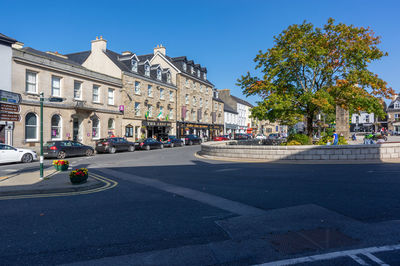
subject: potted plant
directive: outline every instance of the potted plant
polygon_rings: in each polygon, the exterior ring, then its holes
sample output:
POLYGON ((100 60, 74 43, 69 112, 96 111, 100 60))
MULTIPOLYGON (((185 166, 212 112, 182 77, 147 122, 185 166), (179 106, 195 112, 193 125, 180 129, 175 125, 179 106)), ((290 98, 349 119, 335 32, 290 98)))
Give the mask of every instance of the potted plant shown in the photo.
POLYGON ((64 171, 68 170, 69 165, 69 161, 65 160, 55 160, 54 159, 53 164, 56 170, 60 171, 64 171))
POLYGON ((76 169, 72 171, 71 171, 69 175, 71 183, 76 184, 80 184, 86 182, 88 177, 88 169, 84 168, 78 168, 80 169, 76 169))

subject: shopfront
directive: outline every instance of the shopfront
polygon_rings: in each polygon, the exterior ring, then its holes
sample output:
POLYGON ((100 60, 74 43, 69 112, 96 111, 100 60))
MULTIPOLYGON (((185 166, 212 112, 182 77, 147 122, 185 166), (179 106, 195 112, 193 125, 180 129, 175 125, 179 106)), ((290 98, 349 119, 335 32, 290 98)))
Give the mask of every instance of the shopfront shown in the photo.
POLYGON ((200 123, 182 122, 177 122, 177 134, 180 139, 183 136, 189 135, 191 134, 196 135, 202 138, 209 138, 210 134, 210 126, 212 125, 200 123))
POLYGON ((232 124, 228 124, 228 122, 225 126, 225 133, 233 137, 234 135, 237 131, 239 127, 237 126, 239 125, 232 124))
POLYGON ((171 128, 171 122, 163 121, 153 121, 145 120, 141 123, 145 129, 146 133, 145 133, 147 138, 151 138, 155 137, 158 139, 166 135, 170 134, 171 128))

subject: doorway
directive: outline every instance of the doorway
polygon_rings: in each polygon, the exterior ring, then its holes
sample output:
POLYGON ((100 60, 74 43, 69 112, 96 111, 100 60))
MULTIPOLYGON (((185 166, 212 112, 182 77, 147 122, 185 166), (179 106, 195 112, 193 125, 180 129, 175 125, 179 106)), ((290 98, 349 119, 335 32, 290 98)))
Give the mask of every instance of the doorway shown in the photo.
POLYGON ((81 138, 80 133, 80 124, 81 124, 79 120, 79 118, 75 118, 77 117, 73 118, 73 140, 76 141, 80 141, 81 138))

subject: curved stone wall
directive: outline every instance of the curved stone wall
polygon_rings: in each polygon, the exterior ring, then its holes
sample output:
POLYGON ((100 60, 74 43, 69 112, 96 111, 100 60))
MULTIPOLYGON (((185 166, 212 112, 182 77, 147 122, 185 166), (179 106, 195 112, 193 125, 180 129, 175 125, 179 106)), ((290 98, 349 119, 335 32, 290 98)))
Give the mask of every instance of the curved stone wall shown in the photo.
POLYGON ((221 142, 210 142, 202 144, 201 147, 200 155, 212 157, 232 159, 269 160, 371 160, 394 159, 400 159, 400 143, 391 143, 367 145, 352 145, 330 146, 318 146, 314 145, 294 146, 279 146, 257 145, 236 145, 237 141, 225 141, 221 142))

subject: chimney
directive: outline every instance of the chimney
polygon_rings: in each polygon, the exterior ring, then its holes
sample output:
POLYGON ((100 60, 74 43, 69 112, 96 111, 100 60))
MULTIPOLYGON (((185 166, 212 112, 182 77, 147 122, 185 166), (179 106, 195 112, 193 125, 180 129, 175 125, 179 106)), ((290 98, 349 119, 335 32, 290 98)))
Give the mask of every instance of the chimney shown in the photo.
POLYGON ((131 55, 134 54, 130 51, 125 51, 121 53, 123 56, 127 55, 131 55))
POLYGON ((105 52, 106 50, 107 45, 107 41, 103 39, 103 38, 101 35, 99 39, 96 35, 96 40, 92 40, 91 43, 91 52, 101 52, 99 51, 105 52))
POLYGON ((12 48, 17 49, 22 49, 24 45, 25 44, 21 42, 17 42, 13 44, 12 43, 12 48))
POLYGON ((155 55, 158 51, 159 52, 163 55, 165 56, 166 54, 166 48, 162 46, 162 44, 158 45, 156 45, 158 46, 154 48, 154 53, 155 55))

